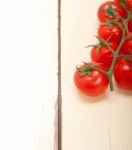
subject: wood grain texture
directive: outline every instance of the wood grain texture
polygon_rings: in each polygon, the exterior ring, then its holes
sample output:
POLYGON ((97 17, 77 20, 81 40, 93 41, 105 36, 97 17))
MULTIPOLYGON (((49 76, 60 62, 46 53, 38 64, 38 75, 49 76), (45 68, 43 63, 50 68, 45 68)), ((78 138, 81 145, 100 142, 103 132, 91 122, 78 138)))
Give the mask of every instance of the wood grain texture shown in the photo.
POLYGON ((34 127, 33 132, 33 150, 54 150, 54 130, 55 110, 55 104, 57 99, 58 85, 58 79, 57 75, 58 69, 58 45, 57 34, 58 18, 57 20, 58 10, 57 11, 58 6, 57 1, 51 0, 33 0, 32 24, 33 28, 32 34, 33 42, 33 91, 32 95, 33 99, 33 109, 34 113, 33 115, 34 119, 33 123, 34 127))

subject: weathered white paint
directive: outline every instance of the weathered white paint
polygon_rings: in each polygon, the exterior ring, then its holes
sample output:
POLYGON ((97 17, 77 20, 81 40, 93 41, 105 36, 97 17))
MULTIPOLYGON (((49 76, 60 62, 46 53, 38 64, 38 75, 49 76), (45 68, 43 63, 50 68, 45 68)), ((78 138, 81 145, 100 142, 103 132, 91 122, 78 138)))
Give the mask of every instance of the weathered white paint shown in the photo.
POLYGON ((54 148, 54 127, 55 111, 54 109, 55 103, 57 99, 57 62, 58 60, 57 55, 58 51, 57 44, 57 1, 51 0, 48 1, 44 0, 35 0, 34 3, 33 7, 34 11, 33 15, 34 35, 33 34, 34 40, 34 57, 33 55, 34 61, 34 76, 35 80, 34 85, 34 98, 35 122, 34 149, 37 150, 53 150, 54 148))
POLYGON ((62 3, 62 91, 63 105, 62 109, 63 119, 63 137, 62 141, 63 145, 63 150, 110 150, 110 142, 111 144, 111 150, 132 150, 132 141, 131 143, 132 135, 132 93, 122 91, 117 89, 111 94, 108 89, 105 95, 94 99, 101 101, 94 103, 88 102, 91 98, 81 95, 76 89, 73 82, 73 76, 75 69, 76 64, 80 64, 82 60, 89 61, 89 53, 90 49, 85 49, 84 47, 90 44, 96 44, 96 40, 93 35, 97 33, 98 22, 96 13, 98 7, 104 0, 63 0, 62 3))
POLYGON ((16 0, 5 0, 0 2, 0 62, 0 150, 54 150, 54 116, 55 118, 54 106, 57 96, 57 1, 51 0, 24 0, 20 1, 16 0))

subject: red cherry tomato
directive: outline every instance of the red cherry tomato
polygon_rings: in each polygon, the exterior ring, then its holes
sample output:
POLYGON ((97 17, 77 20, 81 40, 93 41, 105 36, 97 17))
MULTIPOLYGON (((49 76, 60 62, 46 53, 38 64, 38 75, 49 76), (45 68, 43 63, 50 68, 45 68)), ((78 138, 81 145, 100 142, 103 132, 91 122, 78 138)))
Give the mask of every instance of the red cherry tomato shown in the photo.
MULTIPOLYGON (((121 51, 122 53, 127 55, 131 54, 132 56, 132 37, 128 38, 124 43, 121 49, 121 51)), ((131 35, 132 36, 132 34, 128 34, 131 35)))
MULTIPOLYGON (((83 93, 88 96, 97 96, 102 94, 107 89, 109 81, 108 83, 108 79, 105 74, 102 73, 93 69, 91 70, 90 70, 89 74, 84 74, 86 75, 81 76, 81 72, 77 70, 74 75, 74 81, 77 88, 83 93)), ((87 66, 85 65, 83 65, 79 68, 83 69, 87 66)), ((89 63, 86 65, 92 65, 96 63, 94 63, 89 63)), ((100 65, 100 66, 97 67, 103 69, 101 68, 104 68, 100 65)))
POLYGON ((126 0, 126 2, 125 3, 128 9, 128 10, 132 11, 132 0, 126 0))
POLYGON ((128 90, 132 90, 132 62, 127 61, 127 60, 123 58, 119 60, 118 60, 114 70, 114 77, 118 87, 128 90))
POLYGON ((124 18, 126 18, 127 15, 125 11, 122 7, 122 6, 115 2, 109 1, 108 1, 104 3, 99 7, 98 12, 98 17, 101 23, 102 22, 106 22, 108 20, 114 20, 112 19, 116 18, 120 16, 124 18), (113 15, 113 11, 115 11, 115 15, 113 17, 112 13, 113 15), (110 9, 110 5, 111 7, 113 9, 110 9))
POLYGON ((101 25, 98 29, 98 36, 103 39, 106 40, 110 39, 109 40, 109 42, 112 42, 119 43, 122 37, 122 32, 120 28, 118 26, 114 25, 111 27, 110 27, 107 25, 101 25))
MULTIPOLYGON (((128 10, 132 10, 132 0, 126 0, 125 3, 125 4, 128 9, 128 10)), ((115 0, 115 2, 120 3, 120 0, 115 0)))
POLYGON ((129 32, 132 32, 132 19, 130 19, 128 24, 128 28, 129 32))
MULTIPOLYGON (((113 55, 110 49, 106 46, 102 46, 102 47, 98 49, 97 47, 93 47, 92 51, 91 52, 91 56, 92 60, 99 63, 103 63, 104 65, 105 66, 109 68, 112 62, 113 56, 113 55)), ((118 49, 117 48, 117 44, 112 42, 110 43, 109 43, 114 50, 118 49)))

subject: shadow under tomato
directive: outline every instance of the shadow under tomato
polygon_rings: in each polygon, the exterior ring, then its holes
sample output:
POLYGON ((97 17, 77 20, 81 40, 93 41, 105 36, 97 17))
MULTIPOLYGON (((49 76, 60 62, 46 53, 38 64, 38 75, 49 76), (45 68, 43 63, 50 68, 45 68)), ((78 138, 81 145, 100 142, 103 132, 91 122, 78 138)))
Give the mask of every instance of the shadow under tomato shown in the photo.
POLYGON ((132 96, 132 90, 127 90, 120 88, 117 86, 116 85, 116 90, 119 94, 127 96, 132 96))
POLYGON ((108 95, 108 91, 107 91, 101 95, 99 96, 87 96, 80 91, 78 89, 78 93, 79 99, 85 102, 89 102, 91 103, 95 102, 93 103, 101 102, 105 100, 107 100, 108 95))

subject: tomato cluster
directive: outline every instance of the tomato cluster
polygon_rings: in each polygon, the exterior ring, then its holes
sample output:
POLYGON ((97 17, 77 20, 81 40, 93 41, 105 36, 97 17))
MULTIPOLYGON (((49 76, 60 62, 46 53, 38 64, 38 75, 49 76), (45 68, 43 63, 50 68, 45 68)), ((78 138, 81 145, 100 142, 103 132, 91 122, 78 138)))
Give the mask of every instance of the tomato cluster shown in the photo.
POLYGON ((112 77, 113 75, 117 86, 120 88, 127 90, 132 90, 132 0, 115 0, 113 1, 108 1, 102 4, 98 9, 98 17, 100 24, 98 28, 98 32, 97 38, 99 39, 99 43, 93 46, 90 53, 91 57, 91 61, 86 63, 85 63, 79 67, 77 67, 77 69, 74 75, 74 81, 76 86, 80 91, 89 96, 96 96, 100 95, 105 92, 109 84, 110 84, 111 90, 113 90, 113 86, 112 77))

